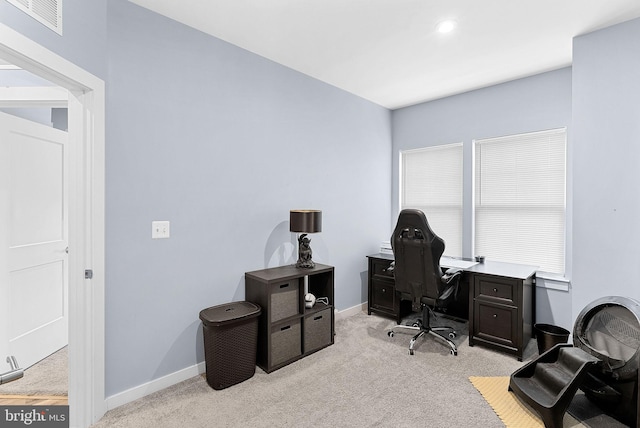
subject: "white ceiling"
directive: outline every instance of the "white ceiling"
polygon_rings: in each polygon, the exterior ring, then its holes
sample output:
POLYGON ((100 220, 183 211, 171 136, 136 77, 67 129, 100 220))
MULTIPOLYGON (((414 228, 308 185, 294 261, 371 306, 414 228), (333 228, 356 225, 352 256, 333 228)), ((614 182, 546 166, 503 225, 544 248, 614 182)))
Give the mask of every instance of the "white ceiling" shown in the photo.
POLYGON ((179 0, 129 0, 139 5, 378 104, 393 109, 443 97, 571 65, 573 37, 640 16, 640 1, 636 0, 179 0), (451 33, 441 34, 436 31, 436 24, 447 19, 457 20, 457 28, 451 33))

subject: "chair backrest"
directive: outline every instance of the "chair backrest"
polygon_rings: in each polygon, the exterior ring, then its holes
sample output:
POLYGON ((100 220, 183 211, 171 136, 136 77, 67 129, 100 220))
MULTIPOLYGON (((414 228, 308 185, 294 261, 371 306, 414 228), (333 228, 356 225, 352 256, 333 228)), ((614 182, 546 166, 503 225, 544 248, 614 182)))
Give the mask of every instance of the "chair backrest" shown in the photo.
POLYGON ((445 248, 445 242, 432 231, 423 212, 415 209, 405 209, 400 212, 397 223, 391 238, 391 243, 395 260, 395 286, 397 291, 411 294, 413 299, 427 298, 434 301, 429 303, 430 305, 434 304, 442 289, 442 271, 440 265, 440 260, 445 248))

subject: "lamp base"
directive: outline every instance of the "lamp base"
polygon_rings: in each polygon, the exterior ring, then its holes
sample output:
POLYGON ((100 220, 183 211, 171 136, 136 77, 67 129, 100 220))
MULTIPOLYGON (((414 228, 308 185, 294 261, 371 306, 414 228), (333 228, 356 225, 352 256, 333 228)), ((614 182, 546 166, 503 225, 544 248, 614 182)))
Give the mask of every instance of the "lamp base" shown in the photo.
POLYGON ((298 268, 314 268, 315 264, 312 260, 312 251, 310 245, 310 239, 306 237, 308 235, 303 233, 298 239, 299 246, 298 249, 298 260, 295 266, 298 268))
POLYGON ((303 268, 308 269, 313 268, 315 267, 315 263, 311 260, 308 260, 304 261, 299 259, 296 264, 295 263, 296 268, 303 268))

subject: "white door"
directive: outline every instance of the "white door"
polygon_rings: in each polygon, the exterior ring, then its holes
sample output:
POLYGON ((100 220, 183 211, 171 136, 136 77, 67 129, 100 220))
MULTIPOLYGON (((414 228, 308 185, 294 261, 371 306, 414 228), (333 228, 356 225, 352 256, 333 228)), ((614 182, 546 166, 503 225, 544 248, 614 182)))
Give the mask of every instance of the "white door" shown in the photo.
POLYGON ((25 369, 68 344, 68 265, 67 260, 68 220, 68 156, 67 133, 59 130, 9 115, 0 113, 0 373, 8 371, 10 366, 4 364, 7 356, 14 355, 20 367, 25 369))

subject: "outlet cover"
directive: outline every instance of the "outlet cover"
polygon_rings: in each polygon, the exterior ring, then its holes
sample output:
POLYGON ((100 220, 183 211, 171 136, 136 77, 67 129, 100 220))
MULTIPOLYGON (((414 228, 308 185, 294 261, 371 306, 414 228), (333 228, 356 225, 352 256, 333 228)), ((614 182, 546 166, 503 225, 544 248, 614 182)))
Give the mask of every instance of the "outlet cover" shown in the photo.
POLYGON ((152 221, 152 239, 161 239, 170 237, 170 221, 152 221))

